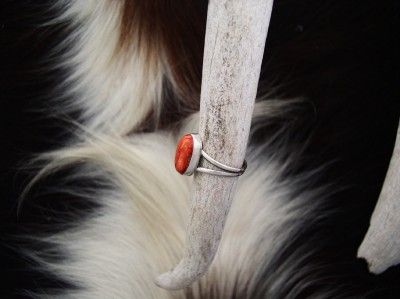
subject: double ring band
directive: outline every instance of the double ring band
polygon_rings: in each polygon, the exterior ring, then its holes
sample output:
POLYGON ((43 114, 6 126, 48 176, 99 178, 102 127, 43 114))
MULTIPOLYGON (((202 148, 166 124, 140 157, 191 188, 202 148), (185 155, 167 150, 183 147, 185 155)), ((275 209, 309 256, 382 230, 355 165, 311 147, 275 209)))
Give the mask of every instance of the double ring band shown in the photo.
POLYGON ((239 168, 228 166, 214 159, 205 152, 202 148, 202 143, 199 134, 185 134, 179 141, 177 145, 176 153, 175 158, 175 167, 178 172, 184 175, 192 175, 196 171, 213 175, 221 176, 234 177, 239 176, 243 174, 247 166, 246 160, 244 161, 243 166, 239 168), (211 168, 198 167, 199 162, 201 157, 202 157, 213 165, 220 169, 219 170, 209 169, 211 168))

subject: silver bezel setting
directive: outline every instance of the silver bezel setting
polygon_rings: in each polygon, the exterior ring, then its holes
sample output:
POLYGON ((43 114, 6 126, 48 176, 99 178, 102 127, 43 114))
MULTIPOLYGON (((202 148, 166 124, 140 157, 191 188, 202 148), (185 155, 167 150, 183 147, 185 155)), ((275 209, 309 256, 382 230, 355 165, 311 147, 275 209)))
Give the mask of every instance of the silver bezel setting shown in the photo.
POLYGON ((190 134, 192 136, 193 144, 193 149, 191 158, 189 164, 187 168, 183 174, 189 176, 193 174, 197 167, 199 163, 201 157, 202 147, 202 143, 199 134, 192 134, 194 133, 190 134))
POLYGON ((183 175, 191 176, 195 171, 200 172, 207 174, 220 176, 233 177, 241 176, 247 168, 247 163, 245 160, 241 168, 237 168, 226 165, 214 159, 205 152, 202 148, 202 142, 199 134, 194 133, 190 133, 193 141, 193 146, 192 155, 189 164, 183 175), (220 169, 218 170, 202 167, 198 167, 199 163, 201 157, 202 157, 213 165, 220 169))

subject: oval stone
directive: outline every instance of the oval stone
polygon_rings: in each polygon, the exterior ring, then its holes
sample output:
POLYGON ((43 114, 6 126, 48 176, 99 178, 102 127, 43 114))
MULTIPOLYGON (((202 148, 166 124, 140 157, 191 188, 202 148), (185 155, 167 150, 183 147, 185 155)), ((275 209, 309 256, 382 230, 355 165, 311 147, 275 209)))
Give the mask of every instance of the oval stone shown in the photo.
POLYGON ((184 174, 188 167, 193 153, 193 137, 189 134, 185 134, 179 141, 177 145, 175 157, 175 167, 176 169, 180 174, 184 174))

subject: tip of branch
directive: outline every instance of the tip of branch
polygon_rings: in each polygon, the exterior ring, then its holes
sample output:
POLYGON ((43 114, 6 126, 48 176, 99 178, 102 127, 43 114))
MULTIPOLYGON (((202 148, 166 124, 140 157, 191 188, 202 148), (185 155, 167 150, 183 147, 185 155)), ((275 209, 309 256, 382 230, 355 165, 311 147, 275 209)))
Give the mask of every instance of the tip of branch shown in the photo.
POLYGON ((175 276, 174 278, 171 272, 167 272, 158 276, 154 281, 157 286, 164 289, 171 290, 177 290, 181 289, 185 287, 179 280, 177 284, 176 280, 175 276))
POLYGON ((370 246, 364 241, 359 248, 357 253, 357 257, 365 260, 368 266, 368 269, 370 273, 376 274, 380 274, 386 270, 389 266, 384 256, 383 258, 379 252, 379 251, 374 250, 375 246, 370 246))
POLYGON ((179 290, 188 287, 198 279, 205 271, 197 271, 200 269, 195 269, 183 259, 176 268, 160 275, 155 279, 155 284, 159 287, 169 290, 179 290))

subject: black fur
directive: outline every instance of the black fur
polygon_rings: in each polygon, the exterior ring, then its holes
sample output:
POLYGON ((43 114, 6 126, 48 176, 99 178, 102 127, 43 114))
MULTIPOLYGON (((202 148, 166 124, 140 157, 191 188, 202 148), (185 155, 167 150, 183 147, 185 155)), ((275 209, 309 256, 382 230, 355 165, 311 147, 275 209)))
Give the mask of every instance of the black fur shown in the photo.
MULTIPOLYGON (((310 296, 318 289, 329 285, 332 289, 345 285, 349 297, 400 298, 400 267, 394 267, 379 276, 368 274, 366 262, 356 259, 356 251, 367 229, 369 219, 379 194, 394 143, 397 123, 400 114, 399 87, 398 33, 400 8, 398 1, 296 0, 276 0, 266 47, 260 91, 274 89, 274 96, 285 98, 300 97, 307 99, 306 109, 290 123, 289 135, 294 149, 306 145, 303 159, 289 175, 294 176, 304 170, 330 164, 315 185, 332 184, 339 190, 331 196, 329 209, 333 212, 322 228, 302 233, 287 249, 300 246, 305 242, 314 242, 319 254, 312 256, 313 262, 329 266, 325 269, 328 279, 313 285, 302 294, 302 299, 310 296)), ((64 76, 63 71, 51 69, 53 61, 49 51, 62 40, 66 33, 62 25, 51 27, 39 27, 42 23, 51 19, 57 12, 48 10, 50 1, 3 1, 0 5, 1 38, 0 57, 1 136, 3 153, 1 161, 0 207, 1 211, 0 243, 1 279, 0 298, 23 298, 22 290, 71 287, 46 273, 40 273, 21 255, 20 248, 40 248, 41 244, 22 242, 17 236, 28 233, 33 235, 65 228, 65 218, 61 224, 57 215, 65 211, 84 211, 75 213, 76 217, 83 217, 94 207, 82 204, 78 197, 72 201, 60 200, 56 202, 39 190, 26 200, 22 213, 18 216, 16 202, 30 174, 17 170, 33 154, 61 146, 70 136, 69 127, 60 119, 46 115, 43 109, 50 105, 49 96, 56 83, 64 76)), ((279 123, 260 130, 254 137, 254 142, 280 127, 279 123)), ((271 298, 287 298, 289 290, 280 290, 271 298)), ((53 177, 38 189, 54 185, 58 177, 53 177)), ((276 263, 281 265, 286 255, 283 251, 276 263)), ((267 280, 272 270, 264 274, 267 280)))

